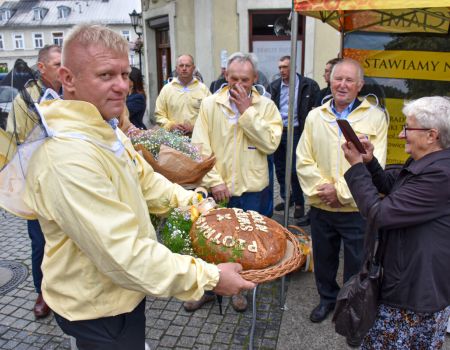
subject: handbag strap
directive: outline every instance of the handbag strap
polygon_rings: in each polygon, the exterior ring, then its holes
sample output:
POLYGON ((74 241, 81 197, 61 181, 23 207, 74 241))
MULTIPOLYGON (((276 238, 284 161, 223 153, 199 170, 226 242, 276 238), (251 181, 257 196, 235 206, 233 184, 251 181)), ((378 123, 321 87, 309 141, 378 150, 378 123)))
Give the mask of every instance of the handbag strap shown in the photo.
MULTIPOLYGON (((380 205, 380 201, 376 201, 372 206, 369 211, 367 219, 366 229, 364 243, 364 266, 368 261, 372 266, 373 262, 378 263, 381 256, 382 250, 379 244, 378 244, 380 236, 379 237, 378 226, 379 226, 375 220, 375 217, 380 205)), ((370 266, 368 266, 369 271, 370 270, 370 266)))

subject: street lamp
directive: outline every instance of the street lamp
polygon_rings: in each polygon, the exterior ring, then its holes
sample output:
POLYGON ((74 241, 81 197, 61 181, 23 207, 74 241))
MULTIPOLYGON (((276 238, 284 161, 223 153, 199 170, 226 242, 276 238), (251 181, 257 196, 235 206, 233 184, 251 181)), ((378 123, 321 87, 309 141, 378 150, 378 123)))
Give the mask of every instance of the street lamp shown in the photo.
POLYGON ((141 59, 143 43, 141 36, 143 34, 142 27, 142 15, 141 13, 137 13, 134 9, 133 12, 129 14, 131 22, 131 24, 135 32, 138 36, 138 38, 135 42, 134 49, 135 52, 139 54, 139 68, 142 73, 142 66, 141 59))

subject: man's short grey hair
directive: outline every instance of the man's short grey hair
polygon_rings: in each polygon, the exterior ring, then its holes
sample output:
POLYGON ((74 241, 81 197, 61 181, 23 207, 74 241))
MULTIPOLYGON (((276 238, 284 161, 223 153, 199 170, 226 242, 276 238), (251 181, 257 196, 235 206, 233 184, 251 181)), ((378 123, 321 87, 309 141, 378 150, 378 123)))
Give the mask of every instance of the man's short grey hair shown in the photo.
POLYGON ((93 45, 108 49, 121 54, 128 55, 129 49, 127 40, 111 29, 101 25, 91 24, 83 24, 73 27, 72 29, 64 40, 63 44, 62 65, 67 58, 66 55, 70 46, 77 44, 84 47, 93 46, 93 45))
POLYGON ((38 53, 38 57, 37 62, 47 63, 49 59, 50 54, 53 52, 57 52, 61 53, 61 47, 57 45, 47 45, 40 49, 38 53))
POLYGON ((194 64, 195 66, 194 57, 190 54, 182 54, 178 56, 176 60, 176 64, 177 66, 179 64, 179 60, 182 56, 186 56, 190 58, 193 66, 194 64))
POLYGON ((245 54, 241 52, 235 52, 228 58, 227 65, 227 70, 228 70, 232 62, 236 61, 239 62, 243 63, 248 62, 252 65, 254 73, 257 74, 257 60, 254 54, 251 53, 245 54))
POLYGON ((450 147, 450 100, 448 97, 434 96, 429 97, 423 97, 406 103, 402 111, 406 117, 414 117, 422 128, 434 128, 438 130, 439 136, 438 142, 440 143, 441 147, 445 149, 450 147))
POLYGON ((353 59, 349 58, 343 58, 333 65, 330 77, 331 81, 334 77, 334 73, 337 67, 343 64, 350 64, 357 68, 357 76, 360 82, 364 81, 364 71, 360 63, 357 61, 353 59))

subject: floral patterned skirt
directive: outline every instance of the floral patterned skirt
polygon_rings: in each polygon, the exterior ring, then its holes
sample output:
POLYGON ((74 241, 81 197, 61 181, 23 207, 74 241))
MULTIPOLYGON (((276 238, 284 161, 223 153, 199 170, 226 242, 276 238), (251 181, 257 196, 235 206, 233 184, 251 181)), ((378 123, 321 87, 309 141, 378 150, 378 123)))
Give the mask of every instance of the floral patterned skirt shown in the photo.
POLYGON ((450 311, 450 306, 438 312, 432 313, 418 313, 411 311, 380 304, 377 311, 377 317, 374 324, 365 337, 360 349, 368 349, 385 350, 389 349, 404 350, 429 350, 441 349, 444 342, 447 325, 449 321, 450 311))

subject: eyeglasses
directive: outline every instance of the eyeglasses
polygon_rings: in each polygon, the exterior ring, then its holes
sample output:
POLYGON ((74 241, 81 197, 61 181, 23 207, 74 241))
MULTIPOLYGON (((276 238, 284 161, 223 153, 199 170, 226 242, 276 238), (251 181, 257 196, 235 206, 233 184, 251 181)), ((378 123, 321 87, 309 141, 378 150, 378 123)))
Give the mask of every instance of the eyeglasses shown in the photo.
POLYGON ((407 134, 407 131, 428 131, 432 129, 428 128, 417 128, 409 127, 405 124, 404 123, 402 130, 403 134, 404 132, 405 138, 407 134))

